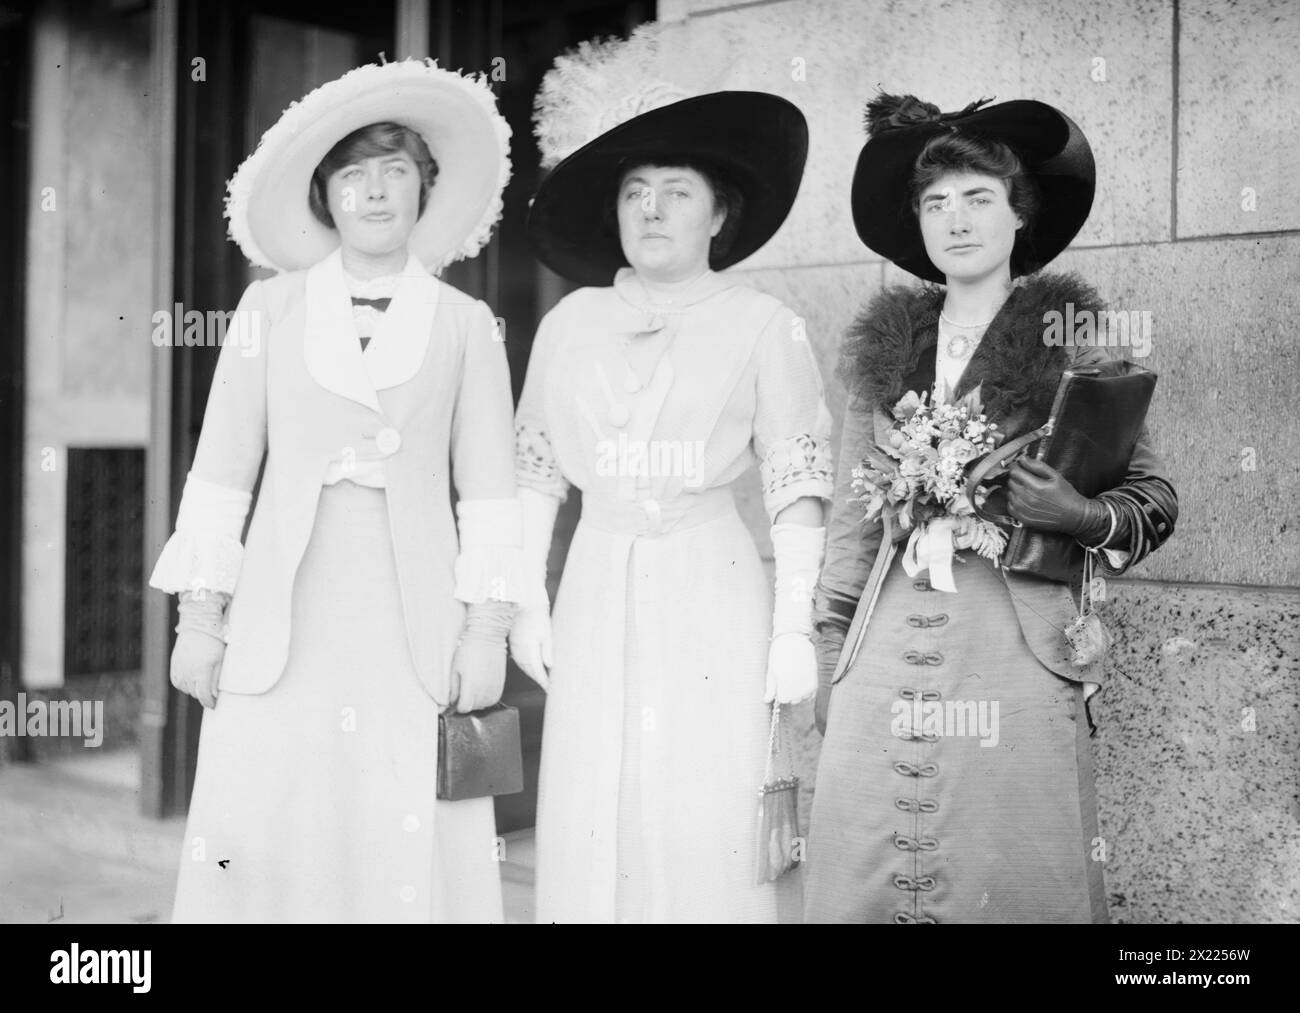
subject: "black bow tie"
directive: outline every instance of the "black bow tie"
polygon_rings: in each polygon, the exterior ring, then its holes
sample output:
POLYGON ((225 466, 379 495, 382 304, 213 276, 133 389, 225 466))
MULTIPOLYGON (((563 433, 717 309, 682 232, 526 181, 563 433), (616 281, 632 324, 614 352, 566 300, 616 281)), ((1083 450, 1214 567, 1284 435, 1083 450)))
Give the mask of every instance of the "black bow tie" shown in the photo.
POLYGON ((382 312, 387 309, 391 301, 391 297, 376 298, 374 299, 353 296, 351 299, 352 304, 358 306, 371 306, 382 312))

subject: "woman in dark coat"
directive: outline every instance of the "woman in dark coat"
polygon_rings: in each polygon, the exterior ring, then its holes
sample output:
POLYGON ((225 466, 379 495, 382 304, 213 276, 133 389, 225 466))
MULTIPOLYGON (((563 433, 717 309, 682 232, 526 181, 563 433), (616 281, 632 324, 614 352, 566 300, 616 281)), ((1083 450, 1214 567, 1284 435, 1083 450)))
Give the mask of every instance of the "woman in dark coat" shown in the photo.
MULTIPOLYGON (((816 782, 805 889, 805 918, 811 922, 1101 922, 1107 919, 1085 699, 1102 679, 1100 658, 1075 658, 1063 631, 1080 609, 1068 585, 1003 571, 960 539, 952 542, 951 580, 930 551, 928 576, 900 551, 875 588, 867 584, 885 532, 853 499, 853 471, 873 445, 887 442, 895 405, 908 391, 958 399, 975 390, 987 417, 1010 440, 1045 423, 1064 369, 1112 359, 1107 348, 1049 340, 1047 314, 1102 310, 1095 292, 1074 275, 1034 273, 1064 249, 1085 221, 1094 195, 1094 166, 1087 140, 1069 118, 1043 103, 1019 101, 947 114, 913 97, 880 96, 868 106, 868 134, 853 185, 854 221, 866 245, 912 273, 945 287, 891 287, 871 301, 842 348, 841 376, 849 390, 825 560, 813 613, 821 679, 816 716, 825 738, 816 782)), ((1004 492, 1010 517, 1033 529, 1066 533, 1097 552, 1100 573, 1120 574, 1173 533, 1177 498, 1144 431, 1120 489, 1086 499, 1046 463, 1023 458, 1012 467, 1004 492)))

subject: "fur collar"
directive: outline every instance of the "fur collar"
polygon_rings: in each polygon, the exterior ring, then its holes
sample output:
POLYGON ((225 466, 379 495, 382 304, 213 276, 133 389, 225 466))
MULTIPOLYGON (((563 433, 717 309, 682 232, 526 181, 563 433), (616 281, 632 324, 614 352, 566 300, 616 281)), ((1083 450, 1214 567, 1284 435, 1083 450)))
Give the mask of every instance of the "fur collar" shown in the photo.
MULTIPOLYGON (((1066 303, 1073 303, 1076 314, 1083 310, 1100 311, 1103 307, 1095 291, 1074 274, 1038 272, 1019 281, 988 328, 955 393, 960 397, 980 383, 982 401, 990 420, 1001 420, 1024 411, 1030 428, 1046 421, 1063 371, 1069 363, 1069 348, 1044 343, 1044 314, 1053 309, 1065 313, 1066 303)), ((873 405, 888 410, 904 392, 921 382, 933 383, 939 312, 943 305, 944 289, 935 285, 899 286, 889 288, 876 295, 851 327, 842 346, 838 374, 858 407, 873 405)))

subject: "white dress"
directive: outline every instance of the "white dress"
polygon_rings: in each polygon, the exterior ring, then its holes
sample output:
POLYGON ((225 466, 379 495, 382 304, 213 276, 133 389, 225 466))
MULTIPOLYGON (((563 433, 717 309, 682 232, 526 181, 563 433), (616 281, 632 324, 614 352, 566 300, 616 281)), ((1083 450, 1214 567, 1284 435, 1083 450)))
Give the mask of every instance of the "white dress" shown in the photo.
POLYGON ((763 698, 772 606, 771 591, 750 533, 736 511, 729 485, 759 461, 769 516, 804 496, 831 496, 830 419, 802 321, 776 300, 711 273, 690 289, 676 312, 655 313, 630 268, 622 270, 611 288, 578 290, 559 303, 541 322, 517 416, 519 485, 563 497, 571 484, 582 490, 583 507, 553 611, 554 663, 545 715, 537 831, 538 921, 771 922, 778 919, 778 893, 798 886, 795 876, 776 886, 754 886, 757 792, 763 778, 769 715, 763 698))
MULTIPOLYGON (((173 922, 503 922, 499 846, 491 797, 447 803, 436 799, 438 706, 417 675, 408 642, 385 480, 387 461, 341 458, 326 467, 311 536, 294 577, 288 658, 282 673, 266 693, 221 691, 215 709, 205 711, 173 914, 173 922)), ((214 531, 180 523, 150 582, 169 591, 190 586, 200 558, 212 559, 231 549, 214 531)), ((237 499, 238 494, 190 476, 181 516, 215 516, 203 496, 237 499)), ((406 337, 392 329, 367 347, 363 360, 373 383, 383 374, 384 358, 397 350, 383 345, 406 337)), ((370 297, 394 294, 397 276, 349 288, 370 297)), ((203 432, 226 423, 211 401, 203 432)), ((374 312, 354 312, 364 332, 374 333, 374 312)), ((450 540, 439 563, 450 569, 459 547, 450 540)), ((427 383, 430 370, 423 368, 403 382, 427 383)), ((478 454, 509 452, 507 446, 477 448, 478 454)), ((461 558, 471 552, 461 528, 461 558)), ((491 396, 509 400, 508 384, 491 396)))

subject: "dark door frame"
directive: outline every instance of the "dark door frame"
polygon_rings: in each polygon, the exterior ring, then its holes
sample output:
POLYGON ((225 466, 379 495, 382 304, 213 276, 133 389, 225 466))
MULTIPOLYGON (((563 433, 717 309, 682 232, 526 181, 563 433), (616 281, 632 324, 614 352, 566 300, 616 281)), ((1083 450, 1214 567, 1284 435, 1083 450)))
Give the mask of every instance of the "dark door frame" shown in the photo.
MULTIPOLYGON (((0 192, 10 195, 10 217, 0 235, 0 318, 10 326, 0 338, 0 471, 6 476, 4 496, 0 496, 0 559, 4 559, 0 587, 0 701, 17 702, 21 684, 21 619, 23 507, 24 493, 26 250, 29 208, 29 109, 31 78, 31 4, 7 2, 0 10, 0 78, 6 82, 0 96, 0 192)), ((0 738, 0 764, 28 759, 24 737, 4 736, 0 738)))

